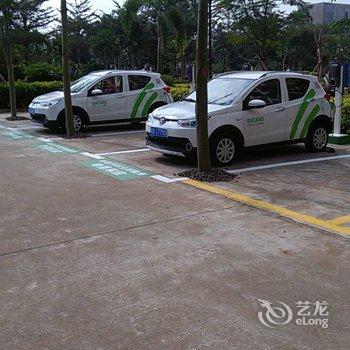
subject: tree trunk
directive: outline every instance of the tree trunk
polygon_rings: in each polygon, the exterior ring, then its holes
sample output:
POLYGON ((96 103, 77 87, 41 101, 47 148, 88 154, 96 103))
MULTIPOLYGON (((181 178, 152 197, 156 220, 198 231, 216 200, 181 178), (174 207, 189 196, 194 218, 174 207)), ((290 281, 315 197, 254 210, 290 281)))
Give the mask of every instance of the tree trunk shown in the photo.
POLYGON ((6 38, 6 42, 5 47, 6 53, 5 53, 8 78, 9 92, 10 102, 11 118, 16 120, 17 116, 16 103, 16 94, 15 81, 13 64, 12 45, 10 37, 9 39, 9 34, 7 31, 5 34, 6 38))
POLYGON ((208 17, 209 33, 208 37, 209 57, 209 77, 211 80, 213 72, 212 71, 212 59, 213 61, 212 52, 212 0, 208 0, 208 8, 209 12, 208 17))
POLYGON ((158 16, 157 25, 157 68, 156 68, 158 73, 161 73, 162 65, 162 42, 161 31, 160 20, 158 16))
POLYGON ((67 11, 66 0, 61 0, 61 8, 62 30, 62 69, 64 97, 65 101, 65 120, 67 133, 67 137, 70 138, 75 132, 73 122, 73 115, 71 94, 70 87, 69 57, 69 49, 67 21, 67 11))
POLYGON ((208 115, 208 95, 207 91, 208 73, 208 0, 199 0, 197 31, 197 50, 196 54, 197 76, 196 82, 197 82, 196 90, 197 94, 196 103, 197 137, 198 172, 206 171, 210 169, 210 157, 208 133, 207 119, 208 115))
POLYGON ((9 18, 9 14, 7 14, 6 18, 3 18, 3 22, 1 28, 1 34, 3 45, 3 51, 4 53, 8 77, 7 78, 9 90, 10 104, 11 116, 12 120, 17 118, 16 103, 16 94, 15 83, 13 63, 12 44, 12 38, 11 34, 10 23, 11 19, 9 18))

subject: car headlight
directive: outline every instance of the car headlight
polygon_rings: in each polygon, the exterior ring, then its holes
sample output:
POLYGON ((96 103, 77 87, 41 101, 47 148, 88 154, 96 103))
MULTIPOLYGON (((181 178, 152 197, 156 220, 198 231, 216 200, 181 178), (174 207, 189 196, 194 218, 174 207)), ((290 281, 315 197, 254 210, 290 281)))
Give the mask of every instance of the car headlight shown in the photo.
POLYGON ((35 104, 42 108, 49 108, 55 105, 61 101, 62 100, 51 100, 53 101, 43 102, 37 103, 35 104))
POLYGON ((191 119, 179 120, 177 121, 180 126, 190 128, 195 128, 197 124, 196 119, 195 118, 191 119))
POLYGON ((148 122, 152 122, 154 120, 154 116, 151 114, 150 113, 147 119, 148 122))

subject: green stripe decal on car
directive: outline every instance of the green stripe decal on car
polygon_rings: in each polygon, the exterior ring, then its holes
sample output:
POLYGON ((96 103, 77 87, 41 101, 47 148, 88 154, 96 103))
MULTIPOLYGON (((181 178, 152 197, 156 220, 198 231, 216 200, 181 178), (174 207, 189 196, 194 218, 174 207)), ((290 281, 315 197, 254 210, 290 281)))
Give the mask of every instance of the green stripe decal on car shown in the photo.
POLYGON ((311 89, 306 95, 293 123, 290 135, 290 139, 293 139, 295 136, 300 122, 309 104, 311 99, 314 98, 316 93, 314 89, 311 89))
POLYGON ((156 92, 154 92, 147 101, 142 111, 142 117, 143 117, 147 116, 149 109, 152 104, 158 97, 158 93, 156 92))
POLYGON ((311 112, 306 121, 302 130, 301 134, 301 138, 305 138, 306 135, 310 126, 310 125, 319 112, 320 110, 320 106, 318 105, 316 105, 311 112))
POLYGON ((137 114, 139 108, 142 102, 146 96, 147 95, 147 91, 155 87, 154 83, 149 83, 142 91, 137 98, 134 104, 131 115, 131 118, 135 118, 137 114))

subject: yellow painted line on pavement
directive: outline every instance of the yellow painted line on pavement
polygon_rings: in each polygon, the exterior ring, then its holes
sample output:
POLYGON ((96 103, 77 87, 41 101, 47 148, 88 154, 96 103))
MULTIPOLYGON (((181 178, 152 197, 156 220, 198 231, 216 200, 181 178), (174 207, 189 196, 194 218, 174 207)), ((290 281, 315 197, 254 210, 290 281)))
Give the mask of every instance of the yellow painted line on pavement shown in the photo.
POLYGON ((201 182, 194 180, 187 180, 183 182, 194 187, 210 192, 214 194, 219 195, 237 202, 245 204, 255 208, 274 213, 286 218, 302 223, 321 228, 325 230, 342 234, 350 236, 350 228, 338 226, 328 221, 294 211, 271 203, 265 201, 252 198, 245 195, 221 188, 201 182))
POLYGON ((350 215, 346 215, 346 216, 339 217, 331 220, 328 220, 328 223, 330 223, 334 225, 338 226, 348 223, 350 223, 350 215))

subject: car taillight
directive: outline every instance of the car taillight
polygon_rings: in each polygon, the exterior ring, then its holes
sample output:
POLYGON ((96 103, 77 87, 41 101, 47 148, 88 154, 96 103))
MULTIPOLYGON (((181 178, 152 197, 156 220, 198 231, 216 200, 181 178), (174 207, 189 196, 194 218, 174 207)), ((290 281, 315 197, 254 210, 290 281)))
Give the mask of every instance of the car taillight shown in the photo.
POLYGON ((171 92, 171 88, 168 86, 164 86, 163 89, 166 93, 170 93, 171 92))
POLYGON ((331 94, 326 93, 325 96, 324 96, 327 101, 330 101, 332 97, 331 94))

